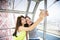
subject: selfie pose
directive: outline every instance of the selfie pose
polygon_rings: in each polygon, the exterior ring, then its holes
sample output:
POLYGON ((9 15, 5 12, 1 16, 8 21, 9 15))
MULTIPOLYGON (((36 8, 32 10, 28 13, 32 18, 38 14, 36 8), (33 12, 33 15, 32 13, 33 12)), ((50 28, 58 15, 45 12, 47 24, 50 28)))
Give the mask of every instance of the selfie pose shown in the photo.
POLYGON ((13 34, 14 40, 26 40, 26 31, 31 31, 41 22, 44 18, 45 17, 48 15, 46 11, 46 15, 44 10, 41 10, 39 17, 36 21, 35 23, 34 21, 34 24, 28 27, 24 27, 24 26, 26 23, 26 18, 23 16, 19 16, 17 19, 15 31, 13 34))

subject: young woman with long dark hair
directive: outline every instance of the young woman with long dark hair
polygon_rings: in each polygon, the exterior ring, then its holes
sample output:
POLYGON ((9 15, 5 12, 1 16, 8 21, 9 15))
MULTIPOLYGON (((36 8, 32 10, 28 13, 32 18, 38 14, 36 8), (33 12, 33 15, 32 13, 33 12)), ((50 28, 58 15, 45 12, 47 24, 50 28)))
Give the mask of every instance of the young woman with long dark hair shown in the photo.
POLYGON ((26 20, 24 16, 19 16, 17 19, 17 21, 15 31, 13 35, 14 36, 14 40, 25 40, 26 36, 26 31, 30 31, 34 29, 43 19, 46 15, 47 17, 47 12, 45 15, 43 10, 42 12, 41 10, 39 17, 35 23, 29 27, 24 27, 25 23, 26 25, 26 20))

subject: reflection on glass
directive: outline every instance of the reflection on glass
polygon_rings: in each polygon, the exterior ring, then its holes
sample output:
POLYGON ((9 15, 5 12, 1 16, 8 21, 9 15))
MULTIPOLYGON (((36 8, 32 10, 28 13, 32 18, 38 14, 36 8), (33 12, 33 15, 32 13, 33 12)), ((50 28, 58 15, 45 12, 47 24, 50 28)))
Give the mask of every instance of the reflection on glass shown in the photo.
POLYGON ((12 0, 0 0, 0 9, 9 9, 10 8, 11 10, 12 6, 11 8, 12 4, 12 0))

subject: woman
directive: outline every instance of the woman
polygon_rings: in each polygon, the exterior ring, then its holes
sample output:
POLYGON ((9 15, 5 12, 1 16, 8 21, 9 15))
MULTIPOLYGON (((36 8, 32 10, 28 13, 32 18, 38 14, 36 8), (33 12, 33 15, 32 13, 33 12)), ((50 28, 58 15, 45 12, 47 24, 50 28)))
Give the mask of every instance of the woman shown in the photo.
MULTIPOLYGON (((16 28, 14 34, 13 35, 15 40, 25 40, 26 35, 26 31, 30 31, 34 29, 43 19, 45 16, 48 16, 46 15, 45 15, 43 11, 41 11, 39 17, 35 23, 29 27, 24 27, 24 23, 25 25, 26 23, 25 17, 21 16, 17 18, 16 28)), ((47 13, 46 12, 46 14, 47 14, 47 13)))
POLYGON ((20 27, 24 27, 24 24, 26 24, 25 17, 23 16, 19 16, 17 19, 17 21, 15 31, 13 34, 14 38, 14 40, 25 40, 21 37, 25 37, 26 32, 24 31, 20 31, 22 30, 18 28, 20 27))

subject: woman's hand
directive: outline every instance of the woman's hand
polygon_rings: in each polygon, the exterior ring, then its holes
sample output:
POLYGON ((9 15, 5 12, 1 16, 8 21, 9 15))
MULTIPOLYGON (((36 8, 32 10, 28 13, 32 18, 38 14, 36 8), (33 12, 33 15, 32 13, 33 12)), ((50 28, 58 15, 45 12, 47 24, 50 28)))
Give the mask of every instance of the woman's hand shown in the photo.
POLYGON ((41 11, 39 16, 41 17, 39 18, 43 18, 47 16, 48 16, 48 11, 47 11, 40 9, 40 11, 41 11))

